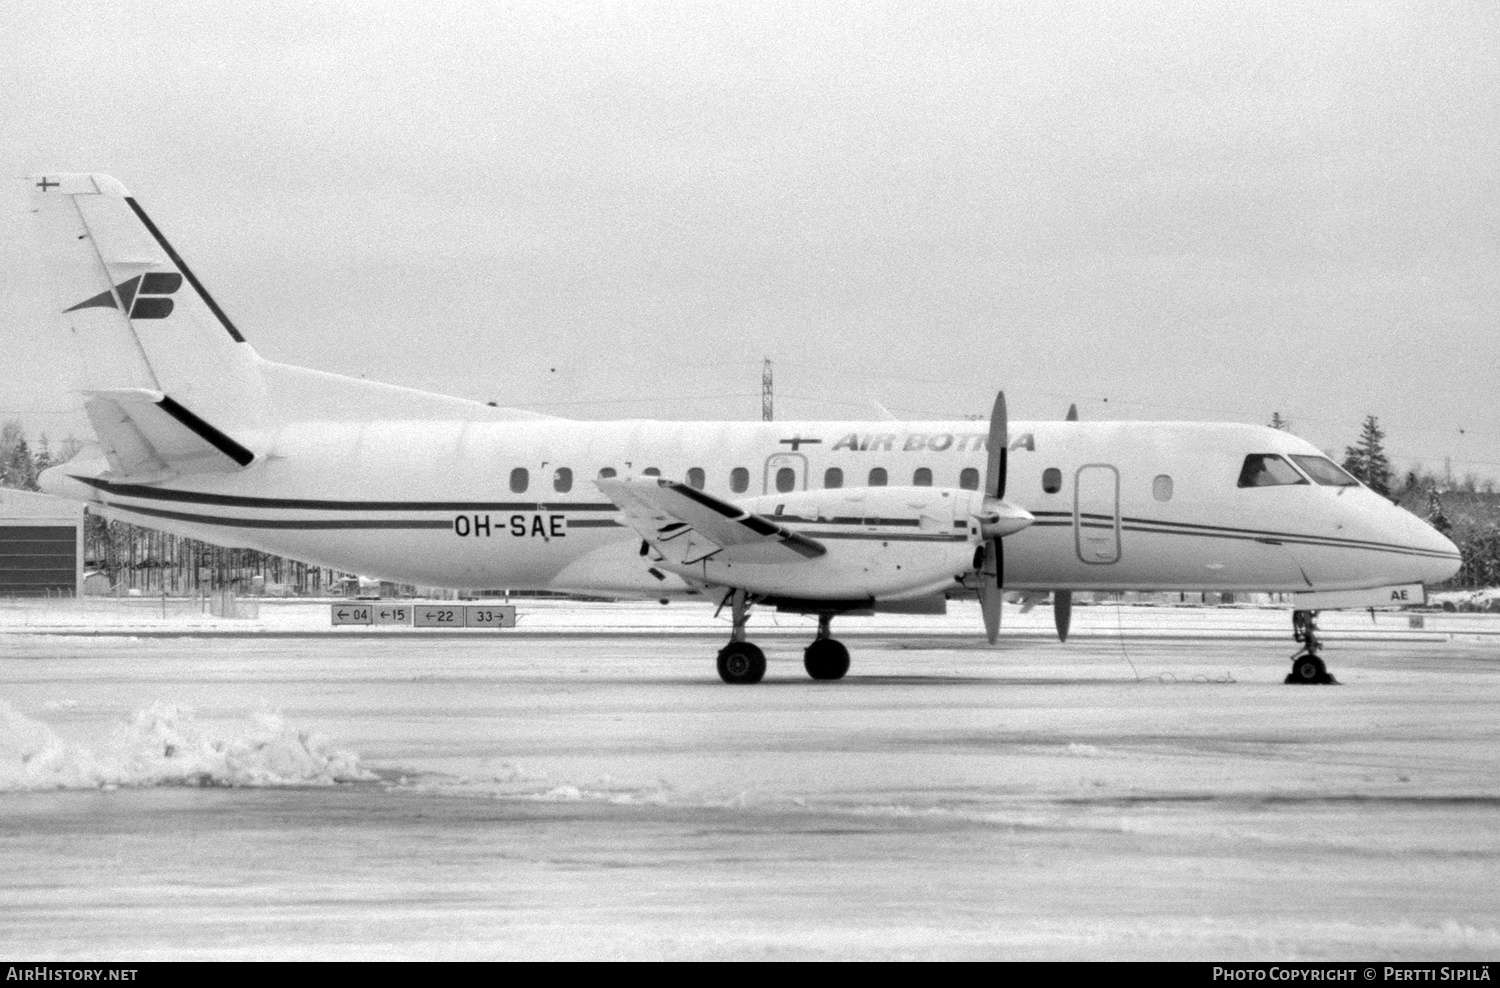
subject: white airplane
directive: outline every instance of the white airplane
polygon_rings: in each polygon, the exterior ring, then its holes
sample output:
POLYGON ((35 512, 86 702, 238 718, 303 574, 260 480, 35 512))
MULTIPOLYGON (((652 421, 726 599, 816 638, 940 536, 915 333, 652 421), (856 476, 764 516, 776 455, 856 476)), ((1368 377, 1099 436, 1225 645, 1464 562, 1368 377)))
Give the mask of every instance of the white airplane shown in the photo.
POLYGON ((108 175, 50 174, 29 177, 32 205, 61 323, 81 351, 88 376, 85 407, 99 441, 42 476, 42 487, 112 517, 225 546, 245 547, 393 581, 437 587, 535 589, 657 598, 702 595, 732 606, 732 639, 718 654, 718 672, 727 683, 760 681, 766 660, 744 631, 754 604, 819 616, 819 631, 803 657, 813 679, 840 679, 849 667, 849 651, 830 635, 832 617, 885 610, 940 614, 955 591, 978 591, 989 641, 997 638, 1002 589, 1053 599, 1059 637, 1066 640, 1073 591, 1273 591, 1304 595, 1293 620, 1300 651, 1287 681, 1331 682, 1318 651, 1312 603, 1354 590, 1344 607, 1406 595, 1456 573, 1458 549, 1433 528, 1364 487, 1304 440, 1274 429, 1236 424, 1125 422, 1008 422, 1002 393, 987 427, 970 421, 575 422, 275 363, 260 358, 135 200, 108 175))

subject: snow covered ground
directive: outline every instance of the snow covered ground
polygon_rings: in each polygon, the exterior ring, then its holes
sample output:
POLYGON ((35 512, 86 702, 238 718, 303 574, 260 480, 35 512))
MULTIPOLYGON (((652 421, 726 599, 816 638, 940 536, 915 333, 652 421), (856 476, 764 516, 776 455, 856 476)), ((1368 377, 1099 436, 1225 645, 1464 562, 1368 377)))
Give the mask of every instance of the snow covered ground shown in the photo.
POLYGON ((946 618, 885 617, 836 623, 855 656, 845 682, 811 683, 799 668, 809 621, 757 614, 751 629, 771 658, 765 684, 725 687, 712 671, 719 623, 704 606, 527 604, 517 631, 432 634, 330 630, 326 605, 267 605, 253 623, 160 614, 0 607, 0 938, 14 958, 984 957, 989 958, 1496 958, 1500 941, 1500 616, 1432 613, 1414 630, 1404 614, 1327 616, 1329 663, 1343 687, 1286 687, 1287 613, 1249 609, 1079 608, 1068 645, 1049 640, 1049 612, 1008 613, 1001 645, 983 648, 976 608, 960 606, 946 618))
MULTIPOLYGON (((253 598, 257 618, 227 619, 211 615, 205 599, 136 597, 87 597, 61 600, 0 599, 0 632, 248 634, 252 633, 417 636, 428 634, 451 635, 455 632, 405 627, 332 626, 330 609, 352 605, 348 599, 253 598)), ((1071 635, 1078 637, 1217 637, 1234 634, 1290 640, 1290 608, 1244 605, 1216 607, 1101 603, 1074 605, 1071 635)), ((679 602, 664 606, 654 602, 580 603, 551 599, 514 598, 518 626, 512 631, 462 630, 459 634, 595 633, 728 635, 729 618, 707 602, 679 602)), ((1446 640, 1452 634, 1500 634, 1500 614, 1386 610, 1323 612, 1318 620, 1329 638, 1416 633, 1432 640, 1446 640), (1413 630, 1413 617, 1423 626, 1413 630)), ((841 637, 903 633, 970 638, 983 633, 977 602, 950 601, 948 614, 940 616, 887 614, 837 619, 834 630, 841 637)), ((1054 637, 1051 604, 1043 603, 1026 611, 1009 602, 1004 608, 1003 626, 1006 637, 1054 637)), ((752 634, 806 636, 816 628, 815 618, 756 609, 752 613, 752 634)), ((413 604, 421 602, 397 600, 386 603, 413 604)))

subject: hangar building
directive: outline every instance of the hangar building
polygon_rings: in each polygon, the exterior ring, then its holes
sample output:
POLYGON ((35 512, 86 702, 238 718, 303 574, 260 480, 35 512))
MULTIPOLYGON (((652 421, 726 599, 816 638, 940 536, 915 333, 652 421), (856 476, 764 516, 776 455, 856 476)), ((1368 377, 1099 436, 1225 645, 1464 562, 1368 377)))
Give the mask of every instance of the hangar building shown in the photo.
POLYGON ((0 489, 0 596, 78 596, 82 590, 84 505, 43 494, 11 489, 0 489))

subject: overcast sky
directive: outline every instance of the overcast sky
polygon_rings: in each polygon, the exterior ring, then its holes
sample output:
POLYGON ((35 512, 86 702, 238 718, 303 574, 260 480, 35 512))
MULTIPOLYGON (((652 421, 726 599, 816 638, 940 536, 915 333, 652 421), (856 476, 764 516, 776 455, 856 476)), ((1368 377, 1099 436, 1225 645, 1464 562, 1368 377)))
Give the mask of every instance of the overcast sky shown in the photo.
MULTIPOLYGON (((574 417, 759 418, 760 359, 774 360, 777 418, 871 417, 871 398, 904 418, 986 414, 996 387, 1006 389, 1013 418, 1060 418, 1073 400, 1086 418, 1267 420, 1277 410, 1320 447, 1343 449, 1368 413, 1379 415, 1398 460, 1500 477, 1500 4, 1474 3, 747 3, 91 3, 29 0, 0 7, 0 143, 8 176, 41 170, 108 171, 127 185, 264 357, 574 417)), ((0 233, 0 335, 8 360, 0 415, 57 434, 88 429, 38 310, 20 183, 9 183, 0 233)))

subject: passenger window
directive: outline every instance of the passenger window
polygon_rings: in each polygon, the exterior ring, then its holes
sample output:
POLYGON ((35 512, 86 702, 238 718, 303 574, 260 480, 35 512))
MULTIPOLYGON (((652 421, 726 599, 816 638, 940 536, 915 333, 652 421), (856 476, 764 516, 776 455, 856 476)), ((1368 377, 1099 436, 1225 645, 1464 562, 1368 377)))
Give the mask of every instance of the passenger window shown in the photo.
POLYGON ((556 470, 554 476, 554 491, 561 493, 566 493, 570 491, 573 483, 573 474, 570 468, 563 467, 556 470))
POLYGON ((529 485, 529 473, 527 469, 518 467, 512 470, 510 476, 510 490, 515 493, 522 493, 526 491, 529 485))
POLYGON ((1044 492, 1050 494, 1058 493, 1061 489, 1062 483, 1062 475, 1060 469, 1056 468, 1048 468, 1044 470, 1042 477, 1042 484, 1044 492))
POLYGON ((913 475, 913 486, 932 486, 932 471, 928 468, 923 467, 916 469, 913 475))
POLYGON ((611 467, 604 467, 599 471, 598 478, 605 479, 614 478, 616 475, 616 470, 611 467))
POLYGON ((777 470, 775 481, 776 491, 783 493, 790 492, 795 488, 796 472, 792 467, 782 467, 777 470))
POLYGON ((823 486, 830 489, 843 487, 844 479, 843 472, 840 468, 834 467, 826 469, 823 486))
POLYGON ((655 467, 647 467, 642 472, 643 476, 650 476, 659 477, 661 473, 660 469, 655 467))
POLYGON ((887 471, 883 468, 879 467, 875 467, 870 471, 868 481, 868 486, 886 486, 888 481, 887 471))
POLYGON ((1173 479, 1168 475, 1157 475, 1153 481, 1153 495, 1156 500, 1163 502, 1170 501, 1173 494, 1173 479))
POLYGON ((1246 457, 1238 481, 1238 487, 1243 488, 1308 484, 1307 480, 1281 456, 1273 454, 1251 454, 1246 457))
POLYGON ((687 482, 689 486, 695 489, 701 490, 705 487, 706 481, 706 476, 704 470, 698 467, 691 467, 687 472, 687 482))
POLYGON ((960 488, 968 490, 977 490, 979 487, 979 472, 976 468, 970 467, 965 467, 960 474, 960 488))
POLYGON ((749 472, 747 468, 743 467, 736 467, 731 471, 730 480, 730 487, 732 492, 737 493, 743 493, 748 489, 749 483, 749 472))
POLYGON ((1319 485, 1344 487, 1360 485, 1358 480, 1328 459, 1318 456, 1293 454, 1291 458, 1319 485))

